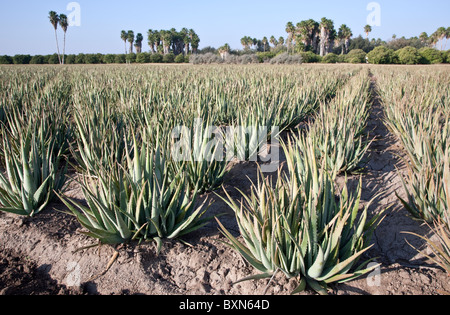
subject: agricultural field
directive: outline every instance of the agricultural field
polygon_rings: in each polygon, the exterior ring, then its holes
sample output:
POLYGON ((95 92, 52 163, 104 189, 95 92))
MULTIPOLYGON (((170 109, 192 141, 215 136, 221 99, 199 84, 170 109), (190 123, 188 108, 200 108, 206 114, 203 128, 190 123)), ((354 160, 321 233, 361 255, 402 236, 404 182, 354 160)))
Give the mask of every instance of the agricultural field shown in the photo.
POLYGON ((300 65, 185 65, 136 65, 0 66, 0 294, 47 294, 252 295, 269 294, 398 295, 409 294, 430 295, 450 293, 450 128, 450 66, 300 65))

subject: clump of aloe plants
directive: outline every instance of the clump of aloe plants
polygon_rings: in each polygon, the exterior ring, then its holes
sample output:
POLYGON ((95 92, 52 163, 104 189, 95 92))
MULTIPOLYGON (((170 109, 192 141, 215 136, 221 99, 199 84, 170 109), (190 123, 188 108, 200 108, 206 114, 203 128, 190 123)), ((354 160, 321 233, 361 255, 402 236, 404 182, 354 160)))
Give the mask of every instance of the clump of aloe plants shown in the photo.
POLYGON ((299 278, 299 285, 292 293, 298 293, 309 287, 321 294, 326 294, 330 283, 341 283, 352 280, 373 270, 377 266, 367 267, 368 261, 359 263, 361 256, 371 248, 371 236, 382 219, 382 212, 369 219, 368 208, 370 203, 360 210, 361 184, 353 194, 344 187, 342 191, 336 191, 333 177, 326 171, 326 161, 319 162, 314 151, 316 144, 309 139, 295 137, 287 145, 283 145, 287 158, 287 172, 279 171, 275 184, 261 173, 249 196, 242 192, 242 201, 236 201, 229 195, 224 199, 235 212, 242 240, 237 239, 219 222, 220 229, 228 240, 230 246, 240 253, 260 274, 241 280, 268 278, 281 271, 289 278, 295 277, 299 278))
POLYGON ((125 156, 125 161, 121 164, 114 162, 107 167, 99 168, 92 177, 89 173, 82 176, 81 184, 88 207, 64 198, 62 200, 83 226, 88 230, 86 234, 97 239, 104 244, 120 244, 135 240, 154 240, 160 249, 162 239, 175 239, 198 229, 205 225, 209 220, 202 217, 206 210, 205 203, 197 207, 196 202, 199 187, 190 187, 182 172, 174 174, 168 166, 167 158, 160 150, 160 145, 152 146, 144 133, 139 142, 134 135, 131 138, 133 142, 132 149, 126 149, 125 156))
POLYGON ((48 129, 47 118, 44 113, 41 122, 33 125, 30 120, 26 126, 18 121, 18 115, 10 115, 10 127, 2 126, 3 139, 2 146, 2 156, 6 171, 5 175, 0 172, 0 210, 20 215, 32 217, 42 211, 55 197, 55 191, 61 191, 65 188, 67 167, 64 154, 65 147, 60 141, 59 135, 55 131, 48 129))

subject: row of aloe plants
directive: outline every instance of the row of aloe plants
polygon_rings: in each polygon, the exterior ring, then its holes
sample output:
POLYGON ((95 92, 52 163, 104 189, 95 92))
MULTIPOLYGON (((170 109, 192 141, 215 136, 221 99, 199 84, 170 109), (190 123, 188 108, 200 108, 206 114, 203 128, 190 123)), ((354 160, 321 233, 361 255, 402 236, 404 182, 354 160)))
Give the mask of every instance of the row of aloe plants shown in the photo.
POLYGON ((260 172, 257 183, 253 184, 250 194, 241 193, 242 197, 241 201, 234 200, 226 191, 224 200, 235 212, 241 238, 237 238, 218 221, 221 230, 228 240, 230 246, 238 252, 260 273, 241 280, 272 278, 280 271, 288 278, 298 278, 299 285, 292 293, 299 293, 309 287, 321 294, 327 294, 329 284, 347 282, 370 272, 380 265, 375 264, 369 265, 370 259, 361 263, 361 256, 371 248, 371 236, 382 220, 384 211, 380 211, 369 219, 368 209, 373 201, 368 202, 361 211, 360 206, 362 187, 362 181, 354 192, 348 192, 347 181, 341 191, 337 189, 336 180, 337 175, 361 170, 361 163, 367 156, 371 141, 365 131, 371 106, 370 84, 367 70, 358 73, 337 93, 335 98, 322 104, 308 126, 298 132, 300 136, 290 135, 286 143, 281 144, 287 159, 286 170, 280 169, 275 181, 260 172))
POLYGON ((446 70, 431 74, 418 71, 412 72, 405 70, 395 77, 389 71, 385 70, 376 73, 386 114, 386 124, 401 142, 406 154, 405 163, 407 167, 407 173, 402 178, 407 199, 399 198, 412 217, 418 220, 426 222, 433 228, 438 239, 438 244, 420 235, 414 234, 428 241, 431 249, 434 253, 434 257, 429 257, 444 268, 450 274, 450 164, 450 92, 448 88, 450 81, 446 70))

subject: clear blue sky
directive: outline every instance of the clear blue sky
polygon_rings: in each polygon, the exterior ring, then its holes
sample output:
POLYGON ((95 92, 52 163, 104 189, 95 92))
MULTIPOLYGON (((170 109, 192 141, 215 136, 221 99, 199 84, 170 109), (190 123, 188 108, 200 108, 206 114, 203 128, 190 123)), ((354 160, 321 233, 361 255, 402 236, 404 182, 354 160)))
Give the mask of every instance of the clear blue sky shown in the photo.
MULTIPOLYGON (((336 28, 345 23, 351 28, 355 37, 363 33, 363 28, 367 23, 367 16, 371 13, 366 9, 371 0, 314 1, 310 0, 183 0, 159 1, 129 0, 123 1, 107 0, 78 0, 81 10, 81 25, 68 28, 66 53, 122 53, 125 47, 120 39, 120 30, 132 30, 136 33, 140 32, 146 37, 147 29, 193 28, 201 38, 200 48, 207 46, 218 47, 228 42, 233 49, 241 48, 240 39, 246 35, 258 38, 274 35, 286 37, 285 24, 291 20, 295 25, 299 21, 311 18, 319 21, 324 16, 334 21, 336 28)), ((56 52, 54 33, 48 18, 48 12, 52 10, 68 15, 67 6, 72 0, 21 0, 3 1, 0 13, 0 55, 31 54, 48 54, 56 52)), ((431 34, 440 26, 450 27, 450 0, 429 0, 425 1, 411 0, 379 0, 381 11, 381 26, 373 27, 372 37, 388 40, 394 35, 407 37, 416 36, 425 31, 431 34)), ((144 51, 150 50, 144 40, 144 51)), ((62 30, 59 34, 62 43, 62 30)))

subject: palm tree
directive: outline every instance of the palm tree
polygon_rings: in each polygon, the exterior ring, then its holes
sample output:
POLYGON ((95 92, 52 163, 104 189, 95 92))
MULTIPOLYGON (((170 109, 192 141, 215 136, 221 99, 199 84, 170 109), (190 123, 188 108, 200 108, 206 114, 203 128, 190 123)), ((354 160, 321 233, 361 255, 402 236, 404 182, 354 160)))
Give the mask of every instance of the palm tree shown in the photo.
POLYGON ((285 40, 283 36, 280 36, 278 40, 279 45, 283 46, 285 44, 285 40))
POLYGON ((127 47, 128 33, 124 30, 122 30, 121 33, 121 39, 124 41, 125 45, 125 54, 127 54, 127 47))
POLYGON ((131 30, 129 30, 127 34, 127 39, 130 44, 130 54, 133 53, 133 45, 135 38, 134 32, 131 30))
POLYGON ((287 41, 288 49, 288 51, 290 47, 293 46, 294 35, 295 31, 295 27, 293 23, 292 22, 288 22, 286 26, 286 33, 288 33, 288 37, 287 41))
POLYGON ((184 54, 186 57, 189 53, 189 48, 191 43, 191 39, 189 34, 189 30, 187 28, 183 28, 181 31, 182 40, 184 44, 184 54))
POLYGON ((59 23, 64 33, 64 42, 62 60, 62 64, 65 64, 65 56, 66 38, 66 33, 69 25, 67 16, 63 14, 60 14, 60 18, 59 23))
POLYGON ((364 28, 364 31, 367 36, 368 39, 369 35, 372 31, 372 27, 370 25, 366 25, 364 28))
POLYGON ((312 19, 310 19, 306 21, 306 28, 308 32, 309 42, 314 52, 317 52, 317 44, 319 36, 319 23, 312 19))
POLYGON ((419 37, 419 38, 423 44, 425 44, 429 42, 429 37, 427 33, 426 32, 422 32, 419 37))
POLYGON ((140 33, 139 32, 136 36, 135 45, 134 45, 136 49, 137 54, 142 52, 142 42, 144 38, 142 34, 140 33))
POLYGON ((191 46, 194 54, 197 54, 198 46, 199 48, 200 39, 199 37, 193 29, 190 29, 189 32, 191 40, 191 46))
POLYGON ((230 46, 227 42, 226 44, 218 49, 218 53, 219 52, 222 59, 222 60, 226 60, 227 59, 229 54, 231 50, 230 46))
POLYGON ((328 19, 324 17, 321 21, 320 26, 321 33, 320 34, 320 54, 322 57, 328 54, 328 50, 330 37, 331 32, 334 30, 334 25, 333 21, 328 19))
POLYGON ((278 42, 275 37, 275 36, 272 35, 270 39, 270 43, 275 47, 278 46, 278 42))
POLYGON ((54 11, 50 11, 49 14, 50 23, 53 25, 55 32, 56 43, 57 47, 58 58, 60 65, 61 63, 61 58, 60 53, 58 40, 57 35, 57 29, 60 18, 58 14, 54 11))
POLYGON ((342 24, 340 28, 338 34, 338 38, 342 39, 344 42, 344 46, 342 52, 343 54, 345 48, 345 53, 348 53, 348 49, 349 41, 353 35, 351 30, 346 24, 342 24))
POLYGON ((265 53, 266 51, 267 44, 269 43, 269 42, 267 38, 268 37, 263 37, 262 42, 264 50, 265 53))

